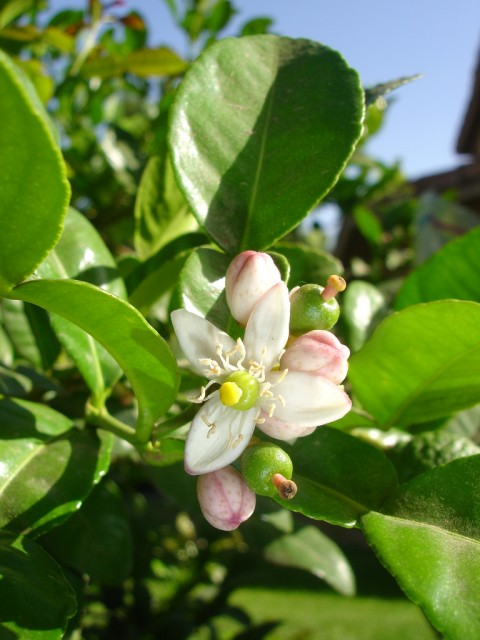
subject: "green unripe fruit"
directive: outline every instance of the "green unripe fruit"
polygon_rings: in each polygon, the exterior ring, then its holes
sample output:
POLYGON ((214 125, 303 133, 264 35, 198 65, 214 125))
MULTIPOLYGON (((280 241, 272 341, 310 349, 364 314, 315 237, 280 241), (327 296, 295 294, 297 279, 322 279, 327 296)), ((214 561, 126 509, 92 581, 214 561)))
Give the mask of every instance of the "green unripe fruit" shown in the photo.
POLYGON ((324 288, 317 284, 307 284, 298 288, 291 297, 290 333, 295 336, 302 335, 310 331, 317 330, 330 330, 336 323, 340 314, 340 309, 337 300, 333 297, 326 301, 322 296, 324 288))
POLYGON ((279 492, 278 486, 271 479, 278 473, 287 480, 291 479, 293 471, 293 464, 288 454, 275 444, 266 442, 253 445, 247 448, 241 459, 241 471, 244 479, 248 486, 256 493, 260 495, 271 497, 277 496, 279 492))

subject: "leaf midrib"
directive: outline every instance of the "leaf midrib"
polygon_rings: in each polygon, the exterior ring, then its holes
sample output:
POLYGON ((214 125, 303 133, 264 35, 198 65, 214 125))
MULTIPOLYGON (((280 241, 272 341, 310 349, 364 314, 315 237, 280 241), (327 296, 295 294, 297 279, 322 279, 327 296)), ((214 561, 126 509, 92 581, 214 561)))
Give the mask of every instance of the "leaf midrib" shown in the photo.
POLYGON ((273 106, 275 91, 275 78, 269 90, 269 94, 266 102, 267 108, 264 120, 265 124, 262 130, 260 141, 260 146, 250 197, 247 209, 247 216, 240 246, 240 251, 248 249, 249 241, 249 237, 250 221, 253 214, 259 190, 259 186, 262 172, 268 133, 270 127, 271 115, 273 106))

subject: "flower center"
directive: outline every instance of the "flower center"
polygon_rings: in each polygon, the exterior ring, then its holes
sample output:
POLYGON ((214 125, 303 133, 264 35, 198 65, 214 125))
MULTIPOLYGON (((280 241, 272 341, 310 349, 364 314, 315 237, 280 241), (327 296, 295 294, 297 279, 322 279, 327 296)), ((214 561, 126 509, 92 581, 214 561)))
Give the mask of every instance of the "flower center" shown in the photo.
POLYGON ((246 371, 238 370, 229 375, 227 379, 221 385, 219 390, 220 398, 223 404, 233 409, 243 411, 252 408, 258 400, 260 390, 258 381, 255 377, 246 371))

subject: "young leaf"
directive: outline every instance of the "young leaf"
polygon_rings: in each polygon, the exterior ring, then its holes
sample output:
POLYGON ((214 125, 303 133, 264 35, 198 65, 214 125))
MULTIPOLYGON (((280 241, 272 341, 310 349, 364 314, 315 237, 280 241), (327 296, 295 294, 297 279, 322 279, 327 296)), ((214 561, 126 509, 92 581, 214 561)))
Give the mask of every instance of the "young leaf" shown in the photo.
POLYGON ((448 243, 437 252, 432 255, 427 261, 409 274, 399 292, 395 302, 395 308, 400 309, 413 304, 448 298, 468 300, 480 302, 480 281, 478 277, 480 270, 480 226, 448 243))
POLYGON ((368 343, 350 359, 349 377, 354 393, 360 401, 362 407, 374 416, 383 428, 394 426, 403 427, 445 416, 478 403, 478 391, 480 384, 480 305, 472 302, 449 300, 412 306, 390 316, 381 323, 368 343))
POLYGON ((129 380, 138 401, 138 418, 136 436, 139 442, 145 442, 149 440, 154 423, 171 405, 175 400, 178 382, 177 364, 167 344, 145 320, 140 313, 126 302, 88 283, 71 280, 38 280, 25 283, 16 288, 12 295, 16 298, 31 302, 58 314, 77 325, 102 344, 118 363, 129 380))
POLYGON ((464 640, 476 640, 480 635, 480 610, 476 605, 480 588, 480 505, 478 499, 478 479, 480 475, 480 455, 459 459, 420 475, 401 487, 395 499, 380 513, 371 512, 362 518, 362 524, 365 534, 382 562, 396 578, 403 589, 414 602, 420 605, 434 626, 448 638, 458 638, 464 640))
POLYGON ((47 116, 32 86, 4 53, 0 51, 0 123, 0 204, 0 295, 6 295, 13 286, 28 277, 58 239, 70 192, 61 155, 48 124, 47 116))
POLYGON ((39 534, 58 524, 77 509, 81 503, 108 468, 110 459, 111 437, 100 439, 91 431, 79 431, 69 419, 46 406, 26 401, 0 398, 0 421, 2 437, 0 441, 0 456, 2 472, 0 478, 0 527, 23 534, 39 534))
POLYGON ((174 101, 169 134, 172 161, 182 188, 193 213, 208 232, 227 253, 236 253, 244 249, 266 249, 295 226, 332 187, 352 152, 360 135, 364 109, 363 94, 357 74, 349 68, 338 53, 318 43, 269 35, 225 39, 207 48, 187 72, 174 101))
POLYGON ((0 615, 0 637, 6 640, 10 638, 27 638, 31 640, 60 640, 64 635, 68 620, 75 614, 76 608, 75 596, 72 588, 66 580, 56 562, 35 542, 6 531, 0 531, 0 615))
POLYGON ((293 447, 286 449, 293 462, 294 470, 293 478, 298 488, 296 496, 287 502, 278 498, 277 502, 284 507, 312 518, 321 520, 347 527, 355 526, 359 517, 366 512, 379 506, 396 489, 397 481, 395 470, 383 453, 376 448, 354 437, 332 428, 323 426, 316 429, 313 434, 305 438, 299 438, 293 447))

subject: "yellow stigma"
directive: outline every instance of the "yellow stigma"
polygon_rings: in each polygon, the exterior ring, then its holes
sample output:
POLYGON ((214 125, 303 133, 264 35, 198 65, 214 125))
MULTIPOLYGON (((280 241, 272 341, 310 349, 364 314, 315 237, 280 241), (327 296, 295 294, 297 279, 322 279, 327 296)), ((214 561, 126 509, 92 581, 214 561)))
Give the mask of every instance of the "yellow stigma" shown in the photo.
POLYGON ((220 395, 220 399, 223 404, 227 406, 232 407, 236 405, 242 397, 243 393, 242 389, 234 382, 224 382, 220 387, 219 391, 220 395))

